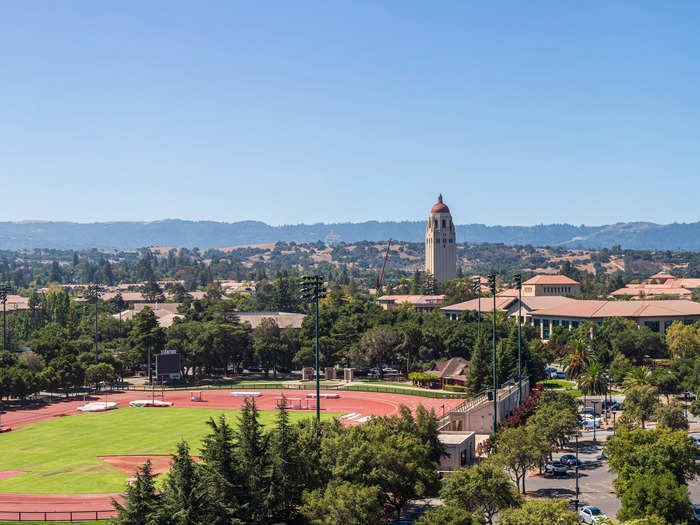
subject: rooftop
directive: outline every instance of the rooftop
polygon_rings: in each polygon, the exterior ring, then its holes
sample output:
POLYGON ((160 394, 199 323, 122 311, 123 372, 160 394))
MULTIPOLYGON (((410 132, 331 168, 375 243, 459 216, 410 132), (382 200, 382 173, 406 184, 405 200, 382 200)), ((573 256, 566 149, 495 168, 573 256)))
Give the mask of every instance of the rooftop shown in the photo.
POLYGON ((550 308, 543 308, 532 312, 533 316, 573 317, 594 319, 612 317, 674 317, 692 315, 700 315, 700 303, 687 300, 617 301, 583 300, 569 300, 571 302, 550 308))
POLYGON ((576 285, 580 284, 580 283, 566 276, 562 275, 538 275, 524 282, 523 281, 523 285, 576 285))

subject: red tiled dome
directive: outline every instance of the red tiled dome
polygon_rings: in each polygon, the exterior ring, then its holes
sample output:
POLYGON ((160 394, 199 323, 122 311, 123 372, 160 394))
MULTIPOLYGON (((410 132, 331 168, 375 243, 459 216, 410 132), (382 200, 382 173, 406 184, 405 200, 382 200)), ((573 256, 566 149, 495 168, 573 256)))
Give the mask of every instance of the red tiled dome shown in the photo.
POLYGON ((448 207, 443 203, 441 194, 440 193, 438 197, 438 201, 431 209, 431 214, 434 213, 450 213, 450 211, 448 207))

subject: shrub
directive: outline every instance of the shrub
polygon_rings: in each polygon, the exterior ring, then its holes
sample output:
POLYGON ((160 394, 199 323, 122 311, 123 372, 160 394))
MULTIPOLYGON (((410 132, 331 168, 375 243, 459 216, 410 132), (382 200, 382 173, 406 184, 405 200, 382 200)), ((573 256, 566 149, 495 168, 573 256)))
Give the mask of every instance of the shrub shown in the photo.
POLYGON ((467 388, 463 386, 457 385, 443 385, 443 390, 455 392, 466 392, 467 388))

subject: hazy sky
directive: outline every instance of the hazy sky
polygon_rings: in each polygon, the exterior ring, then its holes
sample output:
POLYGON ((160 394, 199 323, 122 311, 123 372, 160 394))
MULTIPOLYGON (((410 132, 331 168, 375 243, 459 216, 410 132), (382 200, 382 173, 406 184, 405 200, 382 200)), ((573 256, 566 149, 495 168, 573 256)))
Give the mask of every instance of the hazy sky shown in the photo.
POLYGON ((700 2, 545 2, 397 1, 142 2, 48 2, 2 2, 0 6, 0 177, 3 198, 1 220, 37 219, 83 221, 164 219, 261 220, 274 224, 376 220, 424 219, 441 191, 457 223, 530 224, 560 222, 595 224, 635 220, 698 222, 700 154, 700 2))

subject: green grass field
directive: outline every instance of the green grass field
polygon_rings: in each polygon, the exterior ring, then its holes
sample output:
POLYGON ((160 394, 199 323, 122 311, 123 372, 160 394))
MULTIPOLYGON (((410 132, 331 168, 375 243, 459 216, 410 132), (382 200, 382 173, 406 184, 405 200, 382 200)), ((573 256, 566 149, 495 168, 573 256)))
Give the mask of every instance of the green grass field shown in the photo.
MULTIPOLYGON (((124 491, 126 474, 104 462, 96 456, 112 454, 169 454, 174 452, 178 441, 184 438, 189 444, 192 455, 198 453, 203 437, 210 431, 205 422, 211 416, 217 417, 223 412, 232 424, 236 422, 238 411, 191 408, 147 409, 126 407, 107 412, 67 416, 24 426, 0 435, 0 470, 21 470, 29 473, 0 481, 0 492, 35 493, 107 493, 124 491)), ((260 420, 267 425, 273 425, 278 411, 260 411, 260 420)), ((307 412, 289 412, 292 421, 313 416, 307 412)), ((321 417, 329 419, 340 414, 326 413, 321 417)))

